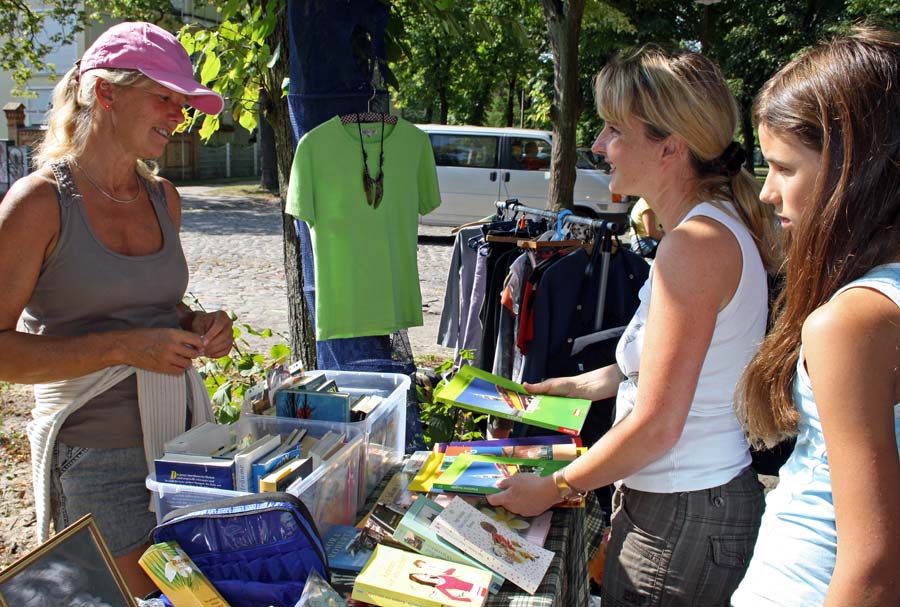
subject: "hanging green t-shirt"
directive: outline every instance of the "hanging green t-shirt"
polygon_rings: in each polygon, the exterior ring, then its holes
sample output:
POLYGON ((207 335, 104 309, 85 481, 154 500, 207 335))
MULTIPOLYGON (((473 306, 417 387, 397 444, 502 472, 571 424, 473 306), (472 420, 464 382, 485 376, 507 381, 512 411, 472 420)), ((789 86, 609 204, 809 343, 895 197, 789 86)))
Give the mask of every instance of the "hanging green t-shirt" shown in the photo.
POLYGON ((383 125, 384 171, 383 198, 377 209, 367 203, 363 182, 363 164, 359 125, 355 123, 344 125, 337 115, 304 135, 298 145, 292 167, 285 212, 309 223, 315 262, 316 300, 316 336, 318 340, 388 334, 400 329, 423 324, 417 260, 418 216, 426 214, 440 205, 440 197, 433 153, 428 136, 409 122, 398 118, 397 124, 363 123, 361 127, 370 176, 377 179, 383 125))

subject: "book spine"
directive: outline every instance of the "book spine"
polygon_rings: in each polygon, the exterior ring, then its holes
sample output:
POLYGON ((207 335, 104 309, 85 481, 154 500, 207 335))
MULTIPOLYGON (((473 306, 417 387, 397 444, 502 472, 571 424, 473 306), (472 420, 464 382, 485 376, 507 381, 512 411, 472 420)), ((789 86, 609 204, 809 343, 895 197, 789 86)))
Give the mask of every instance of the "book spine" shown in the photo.
POLYGON ((458 485, 452 482, 444 483, 437 481, 433 483, 433 488, 449 492, 460 493, 465 493, 483 495, 498 493, 502 491, 502 489, 495 487, 491 487, 467 485, 458 485))

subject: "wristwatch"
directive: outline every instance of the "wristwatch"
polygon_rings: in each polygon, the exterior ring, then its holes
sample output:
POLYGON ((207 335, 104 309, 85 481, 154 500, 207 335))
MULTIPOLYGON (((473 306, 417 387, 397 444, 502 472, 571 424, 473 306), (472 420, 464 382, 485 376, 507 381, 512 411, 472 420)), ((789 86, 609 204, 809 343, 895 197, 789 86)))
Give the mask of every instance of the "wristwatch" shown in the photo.
POLYGON ((554 472, 552 476, 560 496, 561 500, 568 502, 580 500, 585 496, 587 492, 578 490, 571 486, 565 478, 564 469, 561 469, 554 472))

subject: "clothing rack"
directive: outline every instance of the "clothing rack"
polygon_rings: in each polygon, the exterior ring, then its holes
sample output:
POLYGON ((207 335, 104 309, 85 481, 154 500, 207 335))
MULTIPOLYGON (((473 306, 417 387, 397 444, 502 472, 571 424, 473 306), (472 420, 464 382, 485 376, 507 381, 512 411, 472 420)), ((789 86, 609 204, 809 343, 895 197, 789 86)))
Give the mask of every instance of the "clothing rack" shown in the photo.
MULTIPOLYGON (((619 234, 622 227, 617 223, 606 220, 596 219, 568 214, 563 217, 564 223, 569 223, 583 225, 590 227, 601 235, 610 234, 619 234)), ((519 203, 517 199, 510 199, 503 201, 496 201, 496 206, 499 210, 538 216, 550 219, 556 221, 560 212, 557 212, 527 207, 519 203)))
MULTIPOLYGON (((597 238, 601 238, 601 263, 597 305, 594 318, 594 331, 600 331, 602 326, 608 280, 609 269, 612 247, 612 235, 618 234, 621 227, 615 222, 567 214, 562 217, 563 222, 588 226, 596 232, 597 238)), ((496 201, 496 207, 501 211, 509 211, 542 217, 557 221, 560 213, 552 211, 527 207, 519 203, 517 199, 510 199, 503 201, 496 201)))

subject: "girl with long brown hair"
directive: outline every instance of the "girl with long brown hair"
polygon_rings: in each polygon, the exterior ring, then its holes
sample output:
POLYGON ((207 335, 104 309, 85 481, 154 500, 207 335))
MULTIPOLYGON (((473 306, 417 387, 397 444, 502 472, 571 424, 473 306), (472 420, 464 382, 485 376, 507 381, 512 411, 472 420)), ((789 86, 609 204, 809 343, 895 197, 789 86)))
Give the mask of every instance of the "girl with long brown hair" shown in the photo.
POLYGON ((752 443, 771 445, 788 436, 798 436, 795 450, 780 472, 779 486, 769 494, 760 534, 748 572, 732 600, 734 605, 896 605, 900 591, 896 570, 900 555, 897 514, 900 510, 900 383, 897 370, 900 365, 900 37, 879 30, 861 29, 810 50, 787 65, 763 87, 754 108, 761 146, 771 168, 760 198, 774 206, 789 237, 785 288, 777 304, 778 320, 745 373, 739 410, 752 443))

